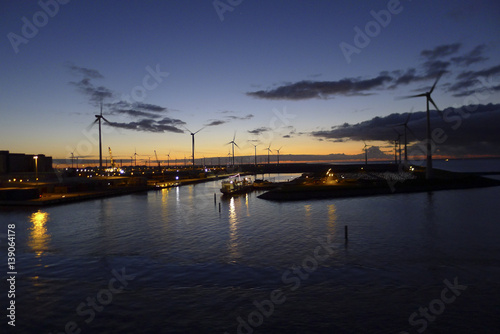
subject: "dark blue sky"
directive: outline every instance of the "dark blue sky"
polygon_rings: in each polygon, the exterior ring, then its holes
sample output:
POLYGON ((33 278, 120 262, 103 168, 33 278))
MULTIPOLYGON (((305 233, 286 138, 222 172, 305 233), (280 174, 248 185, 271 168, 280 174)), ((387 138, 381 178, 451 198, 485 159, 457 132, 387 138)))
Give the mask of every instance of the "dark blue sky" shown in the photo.
MULTIPOLYGON (((431 86, 438 71, 446 71, 434 93, 434 99, 441 109, 473 103, 499 104, 500 66, 500 5, 495 1, 369 1, 361 2, 299 1, 71 1, 40 1, 3 1, 0 5, 2 16, 0 30, 3 34, 1 72, 2 97, 0 101, 2 149, 18 152, 43 153, 59 158, 68 157, 73 150, 75 155, 95 157, 98 153, 94 140, 95 130, 86 131, 99 109, 97 100, 103 96, 105 117, 115 126, 106 128, 103 147, 111 146, 117 158, 129 158, 135 151, 144 156, 153 155, 153 150, 180 158, 191 155, 191 140, 185 129, 195 130, 212 123, 197 135, 196 157, 226 155, 235 130, 241 156, 252 154, 254 148, 247 141, 257 140, 263 150, 271 142, 273 147, 284 146, 284 152, 298 154, 359 153, 363 144, 355 126, 340 139, 336 126, 346 123, 353 125, 395 113, 425 110, 425 99, 394 101, 395 96, 413 94, 431 86), (360 29, 367 37, 356 35, 360 29), (29 30, 29 24, 39 31, 29 30)), ((385 151, 383 134, 364 138, 385 151)), ((498 112, 491 112, 486 119, 496 121, 498 112)), ((466 143, 457 143, 467 150, 466 143)))

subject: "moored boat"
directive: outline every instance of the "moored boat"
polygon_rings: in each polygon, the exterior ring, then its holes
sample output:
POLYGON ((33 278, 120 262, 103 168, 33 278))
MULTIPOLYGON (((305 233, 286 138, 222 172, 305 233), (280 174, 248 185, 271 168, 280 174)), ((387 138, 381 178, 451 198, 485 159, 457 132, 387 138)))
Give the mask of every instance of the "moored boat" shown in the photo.
POLYGON ((253 184, 251 180, 247 178, 241 179, 239 173, 238 175, 232 176, 227 180, 222 181, 222 186, 220 190, 224 195, 229 195, 233 194, 244 193, 253 190, 253 184))

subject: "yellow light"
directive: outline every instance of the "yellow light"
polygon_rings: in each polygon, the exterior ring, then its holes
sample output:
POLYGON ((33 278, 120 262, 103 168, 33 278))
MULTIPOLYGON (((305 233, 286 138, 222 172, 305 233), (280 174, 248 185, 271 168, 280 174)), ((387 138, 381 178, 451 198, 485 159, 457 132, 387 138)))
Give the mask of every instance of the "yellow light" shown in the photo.
POLYGON ((30 216, 30 221, 32 224, 28 245, 32 250, 36 252, 37 256, 40 256, 48 247, 48 243, 50 240, 50 236, 47 232, 46 223, 49 219, 49 213, 45 212, 39 210, 30 216))

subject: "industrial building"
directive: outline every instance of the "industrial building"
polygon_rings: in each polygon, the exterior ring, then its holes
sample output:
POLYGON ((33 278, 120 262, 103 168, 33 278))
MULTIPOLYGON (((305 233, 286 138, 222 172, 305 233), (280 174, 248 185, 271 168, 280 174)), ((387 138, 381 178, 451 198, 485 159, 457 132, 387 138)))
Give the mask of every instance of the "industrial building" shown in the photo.
POLYGON ((52 163, 52 157, 49 157, 42 154, 37 154, 11 153, 8 151, 0 151, 0 176, 29 175, 35 175, 36 172, 40 175, 53 172, 52 163))

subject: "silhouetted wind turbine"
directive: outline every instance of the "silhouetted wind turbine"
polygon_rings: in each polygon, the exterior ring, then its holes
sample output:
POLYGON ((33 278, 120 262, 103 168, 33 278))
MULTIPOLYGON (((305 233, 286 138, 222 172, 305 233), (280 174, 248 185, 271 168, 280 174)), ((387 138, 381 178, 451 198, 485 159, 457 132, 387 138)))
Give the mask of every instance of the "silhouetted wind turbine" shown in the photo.
POLYGON ((280 150, 283 148, 281 147, 275 151, 277 151, 277 165, 279 165, 279 162, 280 150))
POLYGON ((363 149, 365 152, 365 165, 367 165, 368 164, 367 153, 368 146, 365 141, 363 141, 364 145, 363 149))
POLYGON ((99 129, 99 169, 102 170, 102 153, 101 126, 101 120, 105 121, 106 122, 111 125, 111 124, 102 114, 102 103, 101 101, 100 108, 100 113, 99 115, 95 115, 96 120, 91 124, 91 126, 97 123, 98 123, 99 129))
POLYGON ((238 148, 240 147, 236 144, 235 139, 236 132, 235 131, 233 138, 234 139, 225 145, 232 144, 232 165, 234 168, 234 146, 238 147, 238 148))
POLYGON ((167 163, 167 168, 169 168, 170 154, 171 153, 169 150, 169 153, 167 155, 168 158, 167 163))
POLYGON ((254 144, 252 143, 250 144, 254 146, 254 163, 256 167, 257 165, 257 159, 256 150, 257 144, 254 144))
POLYGON ((195 146, 195 141, 194 137, 195 135, 196 134, 205 128, 205 127, 200 128, 198 131, 194 132, 194 133, 190 131, 190 130, 185 127, 184 128, 191 134, 192 138, 192 165, 194 170, 195 164, 195 158, 194 154, 195 146))
MULTIPOLYGON (((408 123, 411 116, 412 111, 411 110, 406 119, 407 120, 403 123, 395 125, 398 126, 403 126, 404 128, 404 144, 405 156, 404 160, 406 165, 408 162, 407 142, 408 144, 407 137, 407 131, 409 131, 413 133, 409 127, 408 128, 408 123)), ((413 108, 412 109, 413 111, 413 108)))
POLYGON ((444 72, 441 72, 437 77, 433 85, 430 90, 430 91, 423 93, 415 95, 401 97, 400 99, 412 98, 419 97, 426 97, 427 126, 427 144, 426 142, 427 150, 427 158, 426 175, 426 179, 431 179, 433 176, 432 169, 431 134, 430 114, 429 105, 429 101, 434 106, 439 113, 441 112, 433 100, 431 95, 444 72))
POLYGON ((269 148, 264 149, 268 151, 268 164, 270 164, 270 152, 272 152, 271 148, 270 150, 271 142, 268 147, 269 148))

